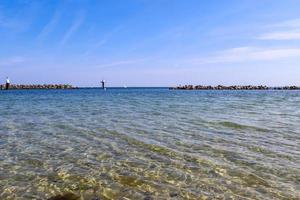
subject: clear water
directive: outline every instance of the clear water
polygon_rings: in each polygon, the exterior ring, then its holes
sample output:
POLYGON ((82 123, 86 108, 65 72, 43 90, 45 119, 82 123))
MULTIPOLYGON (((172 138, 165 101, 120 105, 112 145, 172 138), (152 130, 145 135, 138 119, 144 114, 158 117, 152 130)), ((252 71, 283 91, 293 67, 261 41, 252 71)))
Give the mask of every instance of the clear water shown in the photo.
POLYGON ((177 91, 165 89, 137 89, 109 89, 105 91, 97 89, 63 90, 40 90, 0 91, 0 199, 46 199, 59 194, 72 193, 83 199, 236 199, 300 199, 300 91, 177 91))

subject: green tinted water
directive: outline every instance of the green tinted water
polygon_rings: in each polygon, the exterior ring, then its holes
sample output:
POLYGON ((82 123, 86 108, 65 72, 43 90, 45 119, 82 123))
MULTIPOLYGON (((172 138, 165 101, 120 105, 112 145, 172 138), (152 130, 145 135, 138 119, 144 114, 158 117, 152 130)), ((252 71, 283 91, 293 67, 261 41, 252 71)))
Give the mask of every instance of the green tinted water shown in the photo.
POLYGON ((0 91, 0 199, 46 199, 57 195, 72 194, 68 198, 97 199, 300 199, 300 92, 294 91, 170 91, 166 89, 109 89, 105 91, 93 89, 76 90, 0 91))

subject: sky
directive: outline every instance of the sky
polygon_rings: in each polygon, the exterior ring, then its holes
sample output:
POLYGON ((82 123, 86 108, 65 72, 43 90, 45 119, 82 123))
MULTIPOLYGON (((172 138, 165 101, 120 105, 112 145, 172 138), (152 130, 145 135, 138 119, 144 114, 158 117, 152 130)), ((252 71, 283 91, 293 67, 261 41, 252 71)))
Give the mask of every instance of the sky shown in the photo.
POLYGON ((0 0, 0 82, 8 76, 13 84, 25 84, 63 83, 78 86, 99 86, 102 79, 106 80, 108 86, 173 86, 187 84, 216 85, 266 85, 271 86, 300 85, 300 0, 294 0, 177 0, 20 0, 0 0))

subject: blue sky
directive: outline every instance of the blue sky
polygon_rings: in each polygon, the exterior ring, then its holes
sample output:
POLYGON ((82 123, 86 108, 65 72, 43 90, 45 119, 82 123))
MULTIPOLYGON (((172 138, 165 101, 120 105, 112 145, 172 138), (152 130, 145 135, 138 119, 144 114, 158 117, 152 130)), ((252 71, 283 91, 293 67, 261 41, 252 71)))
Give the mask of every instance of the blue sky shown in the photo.
POLYGON ((261 84, 273 86, 284 85, 300 85, 300 0, 228 0, 224 1, 210 0, 81 0, 43 0, 39 1, 29 0, 0 0, 0 78, 4 80, 8 75, 13 83, 68 83, 78 86, 96 86, 100 84, 101 78, 107 80, 109 86, 172 86, 180 84, 227 85, 236 84, 261 84))

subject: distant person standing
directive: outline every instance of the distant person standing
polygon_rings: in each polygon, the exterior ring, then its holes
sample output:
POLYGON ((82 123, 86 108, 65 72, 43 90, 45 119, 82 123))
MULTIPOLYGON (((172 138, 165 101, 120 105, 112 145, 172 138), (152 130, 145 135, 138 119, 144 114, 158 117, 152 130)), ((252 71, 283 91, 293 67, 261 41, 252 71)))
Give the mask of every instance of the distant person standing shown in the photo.
POLYGON ((6 77, 6 82, 5 89, 8 90, 10 86, 10 81, 8 77, 6 77))
POLYGON ((105 80, 102 80, 101 83, 102 89, 105 89, 105 80))

